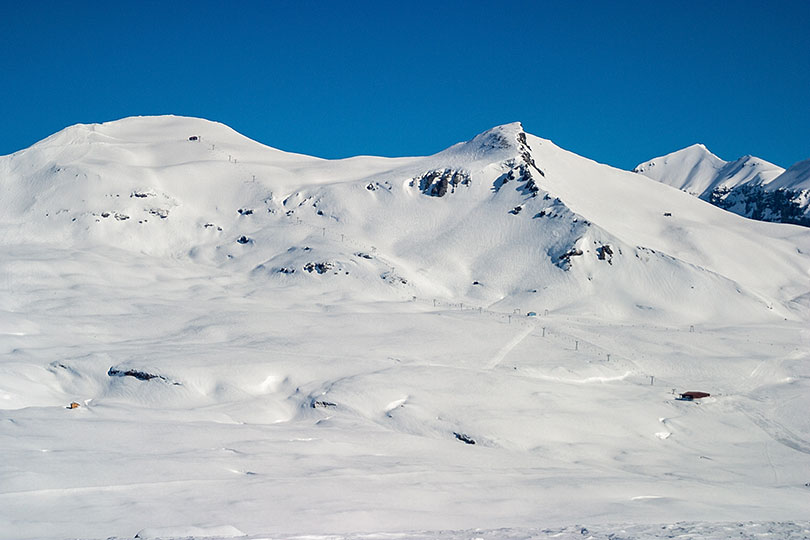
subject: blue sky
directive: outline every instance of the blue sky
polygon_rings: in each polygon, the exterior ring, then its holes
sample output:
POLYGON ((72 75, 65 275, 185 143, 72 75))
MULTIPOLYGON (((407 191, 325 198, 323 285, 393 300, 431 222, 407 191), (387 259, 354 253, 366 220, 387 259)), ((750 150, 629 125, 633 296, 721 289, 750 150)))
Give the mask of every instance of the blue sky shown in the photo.
POLYGON ((498 124, 520 120, 528 131, 595 160, 625 168, 700 141, 725 160, 751 153, 785 167, 810 155, 810 1, 757 2, 617 1, 502 2, 260 1, 19 2, 5 1, 0 19, 0 156, 19 150, 71 124, 108 121, 132 115, 169 114, 197 116, 219 121, 265 144, 287 150, 331 158, 362 154, 395 156, 431 154, 498 124))

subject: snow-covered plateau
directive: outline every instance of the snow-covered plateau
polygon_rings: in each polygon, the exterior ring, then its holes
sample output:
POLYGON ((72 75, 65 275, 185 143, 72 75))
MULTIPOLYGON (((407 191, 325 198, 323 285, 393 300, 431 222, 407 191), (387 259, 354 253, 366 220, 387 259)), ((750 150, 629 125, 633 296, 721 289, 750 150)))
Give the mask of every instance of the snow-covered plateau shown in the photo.
POLYGON ((216 122, 165 115, 70 127, 0 162, 0 540, 87 538, 463 539, 809 538, 810 521, 810 227, 755 221, 726 211, 662 181, 592 162, 507 123, 429 157, 325 160, 268 148, 216 122), (675 399, 693 390, 711 395, 690 401, 675 399))

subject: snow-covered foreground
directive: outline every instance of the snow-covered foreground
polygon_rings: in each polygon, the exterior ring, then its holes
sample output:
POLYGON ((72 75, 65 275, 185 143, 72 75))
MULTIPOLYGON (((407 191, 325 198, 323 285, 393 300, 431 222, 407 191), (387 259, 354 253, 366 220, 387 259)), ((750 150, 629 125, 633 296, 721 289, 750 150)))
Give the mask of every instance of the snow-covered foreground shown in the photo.
MULTIPOLYGON (((132 172, 93 158, 74 141, 75 170, 101 169, 98 180, 54 194, 30 185, 59 182, 65 163, 39 162, 37 176, 20 176, 25 155, 0 164, 9 173, 0 274, 0 538, 8 540, 117 537, 388 538, 805 538, 810 517, 810 336, 807 324, 809 235, 804 228, 749 222, 638 175, 613 171, 553 148, 533 154, 545 175, 534 174, 542 197, 523 187, 509 195, 484 183, 504 153, 462 159, 457 146, 450 160, 474 181, 436 198, 394 178, 444 157, 337 162, 332 183, 321 180, 330 163, 292 155, 309 184, 275 189, 272 199, 250 181, 204 194, 179 183, 191 165, 199 183, 213 185, 216 175, 192 161, 132 172), (171 214, 137 224, 136 203, 171 195, 171 214), (711 397, 693 403, 673 399, 687 390, 711 392, 711 397), (43 210, 51 203, 66 207, 56 222, 43 210), (624 182, 638 194, 620 210, 624 182), (604 183, 584 183, 604 168, 604 183), (368 189, 369 169, 380 184, 368 189), (652 201, 675 214, 664 217, 652 201)), ((134 163, 135 150, 111 146, 134 163)), ((550 144, 528 137, 534 148, 550 144)))
POLYGON ((355 532, 551 526, 576 523, 649 522, 688 520, 807 519, 810 514, 810 398, 807 329, 803 323, 736 326, 667 327, 609 323, 559 315, 520 317, 417 301, 362 303, 322 303, 300 291, 254 288, 248 283, 194 275, 194 268, 179 263, 159 273, 147 263, 120 279, 44 271, 45 263, 69 259, 85 268, 109 268, 116 262, 56 252, 14 258, 29 260, 29 291, 12 295, 14 311, 4 311, 2 382, 0 534, 4 539, 127 536, 149 527, 231 525, 247 533, 328 534, 355 532), (709 390, 713 396, 697 404, 673 400, 672 390, 709 390), (161 376, 150 380, 108 375, 111 367, 161 376), (476 441, 465 445, 454 432, 476 441))

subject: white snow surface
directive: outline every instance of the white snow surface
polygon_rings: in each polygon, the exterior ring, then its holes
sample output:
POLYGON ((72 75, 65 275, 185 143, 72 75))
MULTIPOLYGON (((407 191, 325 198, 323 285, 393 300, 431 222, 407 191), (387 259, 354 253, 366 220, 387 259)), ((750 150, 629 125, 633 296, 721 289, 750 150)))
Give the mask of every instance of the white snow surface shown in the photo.
POLYGON ((754 156, 744 156, 732 162, 725 161, 713 154, 703 144, 696 144, 667 155, 659 157, 638 165, 634 171, 708 201, 714 189, 731 189, 744 184, 769 186, 785 169, 754 156))
MULTIPOLYGON (((325 160, 267 148, 216 122, 166 115, 70 127, 0 162, 0 539, 125 538, 504 538, 807 538, 810 524, 810 228, 746 220, 656 181, 582 158, 508 123, 429 157, 325 160), (712 393, 693 403, 673 399, 689 389, 712 393)), ((714 162, 704 155, 695 165, 705 173, 714 162)))
POLYGON ((810 158, 799 162, 791 166, 782 174, 772 181, 769 187, 773 189, 787 189, 797 191, 810 191, 810 158))

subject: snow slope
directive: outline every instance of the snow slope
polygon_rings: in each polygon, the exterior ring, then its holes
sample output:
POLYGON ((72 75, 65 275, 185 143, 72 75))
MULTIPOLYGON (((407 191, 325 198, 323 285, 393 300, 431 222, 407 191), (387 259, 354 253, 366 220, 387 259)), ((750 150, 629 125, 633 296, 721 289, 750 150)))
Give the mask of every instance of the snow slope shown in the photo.
POLYGON ((807 161, 799 162, 786 171, 777 166, 755 157, 745 156, 733 162, 725 162, 710 152, 705 146, 698 144, 638 165, 634 171, 665 184, 687 192, 720 207, 743 216, 759 220, 810 225, 810 183, 807 161))
MULTIPOLYGON (((600 165, 524 132, 520 123, 499 126, 433 156, 394 159, 362 157, 331 161, 287 153, 252 142, 223 125, 193 118, 147 117, 67 129, 25 150, 0 159, 0 244, 0 449, 0 538, 228 536, 236 534, 286 536, 458 531, 508 528, 513 538, 529 528, 555 527, 561 535, 577 523, 634 525, 680 521, 808 520, 810 493, 801 474, 810 464, 807 322, 810 317, 810 235, 804 227, 748 221, 642 176, 600 165), (672 391, 705 390, 713 395, 699 403, 675 402, 672 391)), ((798 531, 796 523, 771 527, 798 531)))
POLYGON ((702 144, 696 144, 683 149, 638 165, 634 171, 708 201, 714 191, 720 189, 732 189, 743 184, 767 184, 782 173, 784 169, 756 157, 744 156, 732 162, 726 162, 712 153, 702 144))

